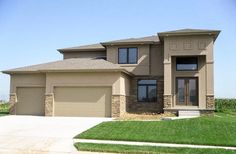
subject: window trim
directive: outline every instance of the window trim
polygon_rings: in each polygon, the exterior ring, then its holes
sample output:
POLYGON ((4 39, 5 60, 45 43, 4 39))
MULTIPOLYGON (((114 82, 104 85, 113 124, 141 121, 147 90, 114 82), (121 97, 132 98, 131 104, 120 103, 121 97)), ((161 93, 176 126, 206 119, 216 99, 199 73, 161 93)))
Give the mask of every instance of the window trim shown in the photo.
POLYGON ((118 64, 137 64, 138 62, 138 47, 120 47, 122 48, 118 48, 118 64), (130 48, 135 48, 137 52, 136 55, 136 62, 134 63, 130 63, 129 60, 129 52, 130 48), (120 55, 119 57, 120 53, 120 49, 126 49, 126 57, 127 55, 126 62, 124 63, 120 63, 120 55))
POLYGON ((137 81, 137 102, 144 103, 157 103, 158 102, 157 93, 157 79, 139 79, 137 81), (139 100, 138 93, 139 95, 139 86, 145 86, 146 90, 146 95, 148 100, 146 101, 139 100), (148 92, 149 88, 148 87, 151 86, 156 86, 156 99, 157 100, 153 101, 150 100, 148 92), (139 81, 141 80, 155 80, 156 82, 156 84, 139 84, 139 81))
POLYGON ((198 56, 184 56, 186 57, 178 56, 180 57, 176 57, 175 60, 176 71, 182 71, 180 72, 184 71, 182 72, 187 71, 187 72, 190 71, 198 71, 198 66, 199 68, 198 64, 199 66, 199 60, 198 56), (192 70, 193 69, 186 69, 182 70, 177 68, 177 58, 196 58, 196 63, 197 61, 196 65, 197 65, 196 69, 192 70))

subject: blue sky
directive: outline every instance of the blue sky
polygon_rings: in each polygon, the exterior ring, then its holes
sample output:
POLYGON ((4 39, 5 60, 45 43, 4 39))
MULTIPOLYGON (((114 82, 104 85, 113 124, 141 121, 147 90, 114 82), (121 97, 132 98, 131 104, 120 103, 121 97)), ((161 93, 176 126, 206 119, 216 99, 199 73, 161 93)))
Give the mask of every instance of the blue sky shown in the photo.
MULTIPOLYGON (((213 0, 209 1, 205 0, 183 0, 179 1, 167 0, 163 1, 153 0, 49 0, 0 0, 0 49, 1 57, 0 70, 4 70, 12 68, 41 63, 62 59, 62 55, 55 50, 59 48, 74 46, 99 42, 130 37, 139 37, 156 34, 158 32, 186 28, 218 29, 222 31, 215 43, 214 51, 215 63, 215 93, 216 97, 225 97, 236 98, 236 79, 236 0, 213 0)), ((9 92, 10 79, 8 75, 0 74, 0 99, 7 99, 9 92)))

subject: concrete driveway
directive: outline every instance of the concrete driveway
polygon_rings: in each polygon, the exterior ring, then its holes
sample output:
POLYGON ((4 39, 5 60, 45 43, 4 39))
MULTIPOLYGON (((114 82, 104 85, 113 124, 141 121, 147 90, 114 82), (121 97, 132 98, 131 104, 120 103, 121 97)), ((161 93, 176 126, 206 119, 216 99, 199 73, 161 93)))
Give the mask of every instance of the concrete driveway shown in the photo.
POLYGON ((5 154, 28 154, 26 153, 36 154, 53 153, 57 154, 68 153, 77 153, 74 147, 72 138, 76 135, 104 121, 110 121, 112 118, 95 118, 73 117, 51 117, 29 116, 17 116, 12 115, 0 117, 0 154, 4 153, 5 154))

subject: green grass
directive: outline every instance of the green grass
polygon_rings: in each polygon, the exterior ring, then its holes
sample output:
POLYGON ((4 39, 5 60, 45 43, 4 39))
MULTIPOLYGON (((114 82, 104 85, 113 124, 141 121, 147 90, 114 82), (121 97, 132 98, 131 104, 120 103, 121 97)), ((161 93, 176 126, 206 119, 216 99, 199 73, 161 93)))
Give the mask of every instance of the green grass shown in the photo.
POLYGON ((83 151, 87 151, 106 152, 119 153, 138 154, 236 154, 236 151, 231 150, 217 149, 202 149, 182 148, 174 148, 146 146, 138 146, 124 145, 104 144, 84 143, 76 143, 75 146, 78 150, 83 151))
POLYGON ((113 140, 136 141, 150 142, 171 143, 187 144, 210 145, 236 146, 236 114, 217 113, 215 116, 205 116, 198 118, 178 120, 168 121, 118 121, 104 122, 76 136, 75 138, 90 139, 113 140))

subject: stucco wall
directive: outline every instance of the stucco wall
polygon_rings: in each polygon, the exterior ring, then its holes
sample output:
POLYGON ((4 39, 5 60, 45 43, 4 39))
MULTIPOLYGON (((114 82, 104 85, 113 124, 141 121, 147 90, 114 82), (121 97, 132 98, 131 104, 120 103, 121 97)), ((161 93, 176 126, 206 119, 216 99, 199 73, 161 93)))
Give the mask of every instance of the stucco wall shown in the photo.
POLYGON ((172 36, 164 38, 164 96, 172 96, 171 103, 172 104, 171 108, 175 107, 175 76, 199 76, 199 108, 206 109, 206 95, 214 95, 214 89, 213 82, 214 84, 213 71, 213 37, 205 35, 206 36, 180 36, 174 37, 172 36), (184 56, 199 56, 199 70, 190 72, 175 72, 175 56, 184 56))
POLYGON ((63 57, 64 59, 75 58, 94 58, 104 56, 106 56, 106 51, 82 51, 78 52, 69 52, 63 53, 63 57))
POLYGON ((127 46, 128 45, 124 46, 107 46, 107 60, 113 63, 118 64, 118 48, 127 47, 137 47, 138 49, 138 63, 136 64, 120 64, 120 66, 125 68, 129 71, 136 75, 149 75, 149 57, 150 59, 149 54, 150 46, 148 45, 133 45, 127 46))
POLYGON ((16 88, 19 87, 45 87, 46 85, 46 78, 45 74, 35 73, 33 74, 12 74, 11 77, 10 89, 10 93, 16 93, 16 88))
POLYGON ((123 77, 120 77, 120 72, 106 73, 92 73, 94 72, 89 73, 85 72, 87 73, 47 73, 46 84, 46 93, 53 93, 53 88, 57 86, 108 86, 112 87, 112 95, 123 95, 126 93, 125 88, 121 88, 121 83, 119 82, 124 80, 123 77))
POLYGON ((130 78, 129 76, 125 74, 120 72, 102 73, 89 73, 85 72, 87 73, 53 73, 41 74, 37 73, 33 74, 15 74, 11 75, 11 82, 10 93, 16 93, 16 87, 46 87, 46 93, 48 94, 53 93, 53 88, 56 86, 105 86, 112 87, 112 94, 115 95, 124 95, 129 96, 130 88, 130 78))
POLYGON ((151 63, 150 68, 150 74, 156 76, 163 76, 164 74, 164 66, 163 62, 164 58, 163 55, 164 57, 164 46, 161 44, 157 44, 153 45, 150 45, 150 65, 151 63))
POLYGON ((208 58, 212 60, 213 60, 212 52, 213 48, 213 37, 209 36, 172 36, 168 37, 165 37, 164 40, 164 45, 165 53, 164 51, 165 59, 168 58, 168 53, 169 55, 169 56, 174 55, 206 55, 210 56, 208 58))

